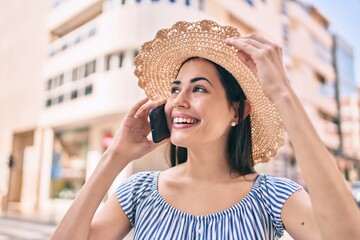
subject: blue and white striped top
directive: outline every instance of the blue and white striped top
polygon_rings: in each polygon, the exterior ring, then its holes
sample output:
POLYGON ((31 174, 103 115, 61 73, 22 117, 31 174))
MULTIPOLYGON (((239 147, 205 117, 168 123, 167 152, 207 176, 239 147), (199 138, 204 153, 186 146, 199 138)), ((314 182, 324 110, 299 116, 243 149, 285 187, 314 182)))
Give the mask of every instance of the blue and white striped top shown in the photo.
POLYGON ((159 172, 142 172, 133 175, 119 186, 116 192, 119 202, 134 228, 134 239, 147 240, 154 239, 158 240, 169 239, 173 240, 194 239, 219 239, 223 240, 228 239, 277 239, 283 235, 284 229, 281 217, 281 211, 284 204, 288 197, 296 191, 303 187, 287 179, 260 174, 249 193, 239 202, 228 209, 212 214, 202 216, 194 215, 180 211, 169 204, 158 192, 158 178, 159 172))

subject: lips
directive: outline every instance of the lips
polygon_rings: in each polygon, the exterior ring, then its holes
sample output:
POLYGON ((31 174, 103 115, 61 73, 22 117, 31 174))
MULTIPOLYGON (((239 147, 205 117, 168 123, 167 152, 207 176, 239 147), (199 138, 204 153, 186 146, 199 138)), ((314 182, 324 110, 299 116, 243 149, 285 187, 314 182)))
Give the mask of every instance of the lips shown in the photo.
POLYGON ((172 122, 173 124, 178 126, 181 125, 190 125, 198 123, 200 120, 188 115, 182 114, 176 113, 178 114, 173 114, 172 122))
POLYGON ((173 124, 193 124, 198 122, 199 120, 192 118, 174 117, 176 118, 173 118, 173 124))

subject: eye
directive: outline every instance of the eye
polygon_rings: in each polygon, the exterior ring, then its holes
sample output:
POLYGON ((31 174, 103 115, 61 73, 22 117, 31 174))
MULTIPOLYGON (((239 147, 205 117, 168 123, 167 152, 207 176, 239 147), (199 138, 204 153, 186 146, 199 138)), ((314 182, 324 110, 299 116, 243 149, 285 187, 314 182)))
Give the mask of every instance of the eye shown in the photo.
POLYGON ((180 92, 180 89, 176 87, 172 87, 171 90, 171 94, 175 94, 180 92))
POLYGON ((200 86, 195 86, 193 90, 193 92, 205 92, 206 94, 207 91, 204 87, 200 86))

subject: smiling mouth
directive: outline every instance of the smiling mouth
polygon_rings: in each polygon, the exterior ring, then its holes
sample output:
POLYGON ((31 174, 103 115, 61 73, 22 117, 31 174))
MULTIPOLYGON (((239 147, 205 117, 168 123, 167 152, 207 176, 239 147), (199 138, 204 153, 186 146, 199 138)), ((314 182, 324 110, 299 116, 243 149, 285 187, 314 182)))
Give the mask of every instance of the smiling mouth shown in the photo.
POLYGON ((173 124, 194 124, 198 122, 199 122, 199 120, 190 118, 184 118, 176 117, 174 118, 173 119, 173 124))

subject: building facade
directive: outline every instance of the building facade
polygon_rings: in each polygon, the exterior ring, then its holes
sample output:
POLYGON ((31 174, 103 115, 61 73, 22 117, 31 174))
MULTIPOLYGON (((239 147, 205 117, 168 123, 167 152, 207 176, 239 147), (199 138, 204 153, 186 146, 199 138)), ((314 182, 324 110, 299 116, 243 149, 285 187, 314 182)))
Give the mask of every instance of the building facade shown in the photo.
POLYGON ((334 66, 336 73, 336 80, 339 120, 340 143, 339 154, 340 162, 339 166, 344 172, 347 179, 353 181, 359 179, 360 167, 360 119, 360 89, 356 86, 354 74, 354 57, 352 48, 342 39, 338 36, 334 35, 334 46, 333 50, 334 60, 334 66))
MULTIPOLYGON (((22 161, 25 157, 35 153, 35 149, 34 145, 37 140, 37 123, 38 117, 41 112, 41 101, 43 92, 42 83, 42 77, 43 65, 45 60, 47 40, 45 24, 48 13, 49 5, 47 0, 40 0, 35 3, 19 1, 1 2, 0 27, 1 42, 0 45, 0 107, 1 111, 0 124, 0 204, 2 210, 8 207, 19 209, 21 201, 27 198, 21 197, 27 193, 22 194, 22 186, 27 171, 22 161), (12 159, 12 172, 9 171, 9 163, 12 159), (7 200, 10 200, 10 205, 7 200)), ((38 157, 35 157, 36 164, 38 157)))
MULTIPOLYGON (((133 74, 133 59, 137 54, 142 43, 151 39, 159 29, 169 27, 178 20, 196 21, 206 18, 225 24, 236 26, 242 34, 257 32, 283 47, 285 64, 289 79, 322 139, 330 150, 339 149, 338 115, 334 88, 335 76, 331 53, 333 45, 332 36, 327 30, 328 22, 316 9, 299 1, 282 0, 229 0, 225 1, 211 0, 86 0, 82 1, 70 0, 58 0, 48 1, 42 0, 42 12, 33 11, 33 15, 38 15, 39 39, 32 38, 34 45, 41 43, 40 51, 36 48, 30 49, 32 54, 38 54, 40 59, 32 64, 37 67, 35 74, 31 75, 24 71, 12 88, 17 92, 17 87, 25 78, 30 80, 20 94, 26 98, 21 105, 2 104, 1 109, 17 108, 6 122, 1 122, 1 129, 9 129, 1 134, 1 165, 6 165, 11 157, 15 165, 11 168, 0 168, 0 176, 5 184, 1 188, 3 203, 7 210, 30 211, 38 211, 40 215, 54 222, 59 221, 74 197, 96 165, 102 153, 110 143, 124 115, 133 104, 144 96, 133 74), (31 112, 30 118, 22 118, 27 112, 31 112)), ((302 179, 289 140, 276 158, 268 164, 258 166, 258 170, 291 178, 301 183, 302 179)), ((127 176, 137 171, 168 168, 166 145, 129 165, 118 177, 109 192, 113 192, 117 184, 127 176)), ((8 36, 9 45, 17 36, 8 36)), ((20 44, 24 44, 27 39, 22 37, 20 44)))

